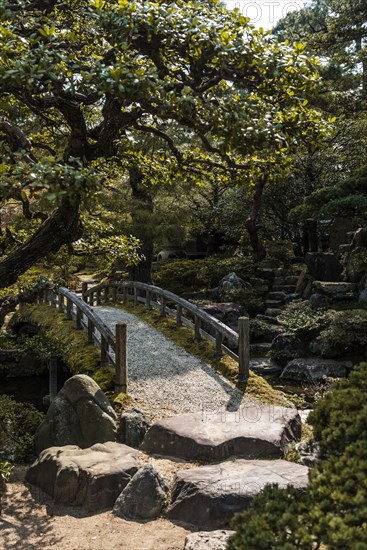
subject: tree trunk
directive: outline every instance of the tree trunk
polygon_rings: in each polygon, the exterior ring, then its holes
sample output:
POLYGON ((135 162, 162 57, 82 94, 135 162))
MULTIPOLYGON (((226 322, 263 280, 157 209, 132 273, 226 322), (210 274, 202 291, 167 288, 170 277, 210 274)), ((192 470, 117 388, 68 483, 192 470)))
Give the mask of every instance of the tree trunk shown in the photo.
POLYGON ((132 266, 129 271, 130 278, 134 281, 144 282, 151 285, 152 280, 153 242, 153 238, 149 223, 146 223, 146 217, 153 213, 153 201, 152 196, 148 188, 142 184, 143 180, 143 175, 137 166, 129 170, 130 182, 134 202, 132 210, 133 230, 133 235, 141 240, 141 245, 138 251, 142 258, 138 265, 132 266))
POLYGON ((31 266, 48 254, 57 252, 62 245, 66 244, 77 237, 77 233, 79 226, 79 201, 72 201, 68 198, 63 198, 59 208, 53 212, 49 218, 45 221, 30 239, 16 249, 0 262, 0 288, 5 288, 15 283, 20 275, 27 271, 31 266))
POLYGON ((263 191, 265 187, 267 180, 267 176, 263 176, 257 183, 255 187, 255 191, 253 199, 252 207, 250 216, 246 219, 245 226, 249 235, 251 247, 252 247, 253 257, 256 262, 260 261, 266 257, 266 251, 260 239, 259 234, 259 230, 258 219, 261 206, 263 191))

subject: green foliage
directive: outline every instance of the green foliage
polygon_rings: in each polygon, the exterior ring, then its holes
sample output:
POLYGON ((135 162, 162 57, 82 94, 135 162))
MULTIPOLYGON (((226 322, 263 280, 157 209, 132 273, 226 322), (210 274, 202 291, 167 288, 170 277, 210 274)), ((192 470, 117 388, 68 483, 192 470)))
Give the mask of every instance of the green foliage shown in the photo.
POLYGON ((13 467, 11 463, 7 461, 0 461, 0 478, 4 481, 8 481, 10 476, 13 469, 13 467))
POLYGON ((210 256, 204 259, 194 260, 179 260, 161 263, 156 265, 154 272, 154 280, 156 285, 178 293, 193 291, 206 290, 217 287, 221 279, 229 273, 234 271, 241 279, 248 279, 254 272, 254 267, 253 263, 249 258, 237 257, 224 258, 219 256, 210 256))
POLYGON ((226 292, 224 296, 224 300, 230 302, 234 302, 244 306, 247 312, 251 315, 255 315, 259 313, 263 313, 265 310, 264 293, 256 288, 243 288, 239 289, 234 289, 226 292))
POLYGON ((316 340, 316 344, 323 356, 330 357, 342 355, 351 352, 363 352, 367 344, 367 311, 362 309, 356 309, 352 310, 348 309, 344 311, 329 311, 328 315, 329 319, 328 326, 322 330, 316 340))
POLYGON ((36 305, 34 306, 28 306, 21 314, 22 317, 35 323, 41 328, 41 334, 44 338, 42 342, 48 341, 47 350, 52 349, 53 353, 59 355, 73 374, 91 374, 99 367, 100 359, 99 354, 96 347, 87 343, 87 338, 84 332, 75 330, 75 324, 71 321, 67 320, 56 311, 45 305, 36 305))
POLYGON ((365 481, 367 474, 367 406, 365 402, 365 396, 367 388, 367 363, 354 368, 349 378, 338 382, 330 393, 317 403, 308 420, 313 426, 315 439, 320 448, 321 458, 320 463, 310 472, 310 483, 306 494, 301 495, 295 489, 289 488, 281 490, 275 486, 267 486, 261 495, 254 499, 249 510, 236 516, 232 524, 236 532, 229 544, 229 550, 283 548, 308 550, 324 546, 328 548, 349 548, 357 550, 367 548, 367 486, 365 481))
POLYGON ((17 402, 7 395, 0 395, 0 446, 3 451, 6 459, 19 463, 28 462, 34 458, 34 435, 45 414, 43 414, 30 404, 17 402))
POLYGON ((293 302, 286 306, 278 317, 278 321, 289 330, 294 332, 301 337, 306 339, 310 339, 318 334, 322 328, 328 325, 333 314, 334 313, 318 309, 313 309, 309 303, 305 302, 293 302))

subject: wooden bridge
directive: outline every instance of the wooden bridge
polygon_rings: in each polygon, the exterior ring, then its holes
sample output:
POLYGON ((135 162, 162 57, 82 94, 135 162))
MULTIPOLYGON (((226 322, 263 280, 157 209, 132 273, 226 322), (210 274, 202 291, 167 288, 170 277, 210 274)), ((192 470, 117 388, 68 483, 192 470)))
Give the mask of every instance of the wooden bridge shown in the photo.
POLYGON ((86 330, 88 334, 88 342, 99 345, 101 356, 101 364, 111 364, 115 369, 115 392, 127 392, 128 384, 127 337, 127 327, 125 323, 116 323, 114 332, 109 328, 99 316, 94 307, 104 304, 116 305, 120 304, 124 305, 131 301, 136 305, 143 302, 148 310, 154 308, 159 310, 161 316, 170 316, 174 318, 178 329, 183 325, 194 330, 194 342, 199 342, 203 338, 209 341, 215 345, 215 357, 219 358, 224 354, 228 355, 238 363, 238 379, 242 381, 247 379, 249 375, 249 319, 245 317, 239 317, 239 329, 238 333, 190 302, 171 292, 155 286, 133 281, 104 283, 88 288, 88 283, 83 282, 81 298, 69 290, 63 287, 43 289, 39 294, 39 302, 48 304, 66 315, 69 320, 75 320, 76 328, 86 330))

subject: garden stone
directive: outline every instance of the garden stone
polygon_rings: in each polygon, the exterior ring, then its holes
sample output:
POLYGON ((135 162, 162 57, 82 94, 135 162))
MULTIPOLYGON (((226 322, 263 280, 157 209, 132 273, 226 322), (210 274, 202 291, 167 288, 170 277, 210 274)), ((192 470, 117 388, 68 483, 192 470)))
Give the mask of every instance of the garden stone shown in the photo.
POLYGON ((228 302, 222 303, 214 303, 203 306, 200 308, 204 311, 228 326, 234 330, 238 331, 238 318, 246 314, 245 308, 240 304, 228 302))
POLYGON ((307 253, 305 259, 309 272, 314 280, 322 281, 335 282, 340 281, 341 275, 343 269, 341 264, 333 253, 318 252, 314 253, 307 253))
POLYGON ((26 473, 26 480, 30 483, 37 486, 52 497, 56 503, 81 506, 88 511, 95 512, 112 507, 116 499, 138 469, 138 451, 127 446, 112 442, 94 445, 86 449, 81 449, 75 445, 68 445, 61 447, 51 447, 41 452, 39 456, 26 473))
POLYGON ((350 364, 345 362, 340 362, 330 359, 306 358, 295 358, 287 364, 280 377, 282 379, 287 379, 310 382, 321 381, 326 377, 337 378, 346 377, 350 364))
POLYGON ((217 530, 215 531, 203 532, 199 532, 191 534, 186 537, 185 542, 184 550, 226 550, 228 542, 230 537, 235 534, 235 531, 227 530, 217 530))
POLYGON ((367 302, 367 288, 366 288, 360 292, 358 300, 360 302, 367 302))
POLYGON ((288 361, 295 358, 302 356, 303 348, 303 344, 299 337, 297 337, 294 333, 288 332, 283 333, 275 337, 272 343, 271 348, 272 353, 276 352, 276 359, 284 364, 288 361))
POLYGON ((124 412, 121 417, 117 435, 117 439, 119 442, 135 448, 139 448, 149 427, 149 424, 142 412, 135 409, 124 412))
POLYGON ((169 486, 152 464, 147 464, 137 472, 116 500, 113 510, 114 514, 123 517, 138 519, 153 519, 159 517, 165 504, 169 490, 169 486))
POLYGON ((207 411, 178 415, 159 420, 149 429, 144 439, 141 449, 147 452, 165 456, 170 456, 187 460, 203 460, 210 461, 221 460, 234 456, 240 456, 245 458, 274 457, 283 457, 288 449, 290 442, 300 438, 301 422, 297 409, 268 405, 255 405, 240 408, 237 412, 219 411, 207 411))
POLYGON ((319 293, 315 293, 310 296, 309 300, 312 307, 316 309, 324 307, 328 305, 330 301, 325 295, 319 293))
POLYGON ((272 360, 268 358, 254 358, 250 360, 250 370, 262 376, 277 374, 281 373, 284 368, 272 360))
POLYGON ((250 284, 242 280, 235 272, 232 272, 222 278, 219 284, 219 293, 221 300, 225 301, 227 295, 232 292, 232 291, 250 287, 250 284))
POLYGON ((333 300, 343 299, 349 296, 351 299, 356 290, 356 285, 352 283, 342 282, 332 282, 314 281, 312 286, 316 293, 320 294, 329 298, 333 300))
POLYGON ((319 449, 316 443, 312 441, 301 441, 295 445, 295 449, 298 454, 301 464, 302 464, 310 468, 314 466, 318 462, 319 458, 319 449))
POLYGON ((38 453, 47 448, 55 446, 74 445, 83 448, 89 447, 96 443, 102 443, 116 440, 116 415, 108 400, 94 380, 86 375, 76 375, 67 380, 63 387, 52 402, 45 418, 37 430, 35 438, 36 442, 36 449, 38 453))
POLYGON ((208 465, 177 472, 172 495, 171 503, 166 514, 169 519, 196 526, 201 529, 216 529, 225 528, 234 514, 243 511, 250 505, 253 498, 262 492, 265 486, 270 483, 277 483, 281 489, 291 485, 300 490, 305 490, 308 483, 308 468, 302 465, 296 464, 283 460, 247 460, 239 459, 212 465, 208 465))

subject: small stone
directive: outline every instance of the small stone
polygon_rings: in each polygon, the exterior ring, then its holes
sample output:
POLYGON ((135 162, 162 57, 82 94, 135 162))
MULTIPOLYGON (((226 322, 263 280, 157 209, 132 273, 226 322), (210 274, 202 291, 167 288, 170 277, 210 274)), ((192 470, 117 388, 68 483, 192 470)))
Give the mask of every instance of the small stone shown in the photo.
POLYGON ((184 550, 226 550, 228 542, 230 537, 235 534, 235 531, 227 530, 215 530, 217 531, 201 532, 191 534, 186 537, 185 542, 184 550))
POLYGON ((117 439, 119 442, 135 448, 139 448, 143 440, 146 433, 150 426, 143 413, 136 409, 125 411, 121 417, 117 435, 117 439))
POLYGON ((151 519, 159 517, 166 502, 169 486, 152 464, 147 464, 137 472, 116 500, 113 510, 114 514, 122 517, 142 519, 151 519))

